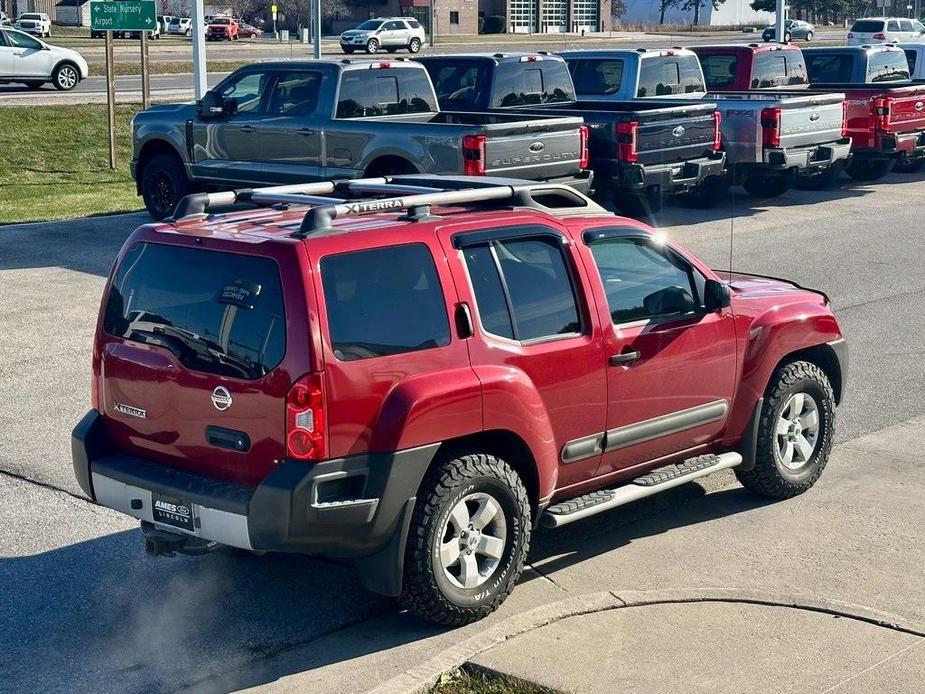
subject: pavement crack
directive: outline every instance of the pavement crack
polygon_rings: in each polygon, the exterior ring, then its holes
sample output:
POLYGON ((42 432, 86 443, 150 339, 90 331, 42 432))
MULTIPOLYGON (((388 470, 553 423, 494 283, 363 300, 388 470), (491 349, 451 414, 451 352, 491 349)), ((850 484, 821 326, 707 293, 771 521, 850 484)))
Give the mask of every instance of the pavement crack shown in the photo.
POLYGON ((820 694, 826 694, 835 690, 841 687, 845 684, 878 667, 911 649, 921 645, 925 641, 924 637, 900 650, 860 671, 849 677, 844 679, 831 687, 821 692, 820 694))
POLYGON ((527 565, 544 579, 548 581, 555 587, 561 591, 568 594, 571 592, 569 591, 558 583, 549 575, 544 572, 535 565, 531 563, 527 565))
POLYGON ((5 476, 15 480, 31 484, 45 489, 63 494, 71 498, 79 501, 91 507, 98 506, 94 502, 84 496, 49 483, 34 480, 22 475, 4 470, 0 470, 0 476, 5 476))

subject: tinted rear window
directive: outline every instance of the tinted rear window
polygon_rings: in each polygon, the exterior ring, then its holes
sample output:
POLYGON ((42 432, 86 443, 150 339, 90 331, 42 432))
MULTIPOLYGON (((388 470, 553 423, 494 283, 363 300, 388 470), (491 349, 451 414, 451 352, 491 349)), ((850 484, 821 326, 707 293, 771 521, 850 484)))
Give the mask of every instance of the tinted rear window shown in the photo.
POLYGON ((846 83, 851 81, 854 56, 845 54, 813 54, 806 52, 806 65, 811 83, 846 83))
POLYGON ((909 67, 905 53, 899 49, 891 51, 882 51, 871 53, 868 60, 867 81, 872 83, 877 82, 902 81, 910 79, 909 67))
POLYGON ((723 55, 704 55, 699 58, 704 74, 706 86, 710 89, 723 89, 731 87, 734 83, 738 67, 738 56, 729 54, 723 55))
POLYGON ((351 252, 326 257, 320 262, 330 337, 335 357, 343 362, 433 348, 450 344, 450 334, 446 307, 433 259, 427 247, 421 243, 351 252))
POLYGON ((489 86, 488 64, 468 60, 462 61, 438 61, 428 60, 423 62, 429 73, 440 103, 450 105, 475 105, 483 102, 484 92, 489 86))
POLYGON ((906 49, 905 52, 909 68, 909 73, 912 74, 915 72, 915 68, 917 60, 917 51, 914 49, 906 49))
POLYGON ((753 72, 751 82, 751 88, 772 88, 787 84, 785 58, 781 51, 755 54, 753 65, 753 72))
POLYGON ((571 78, 565 63, 560 60, 544 60, 535 62, 516 62, 502 63, 495 69, 492 93, 492 106, 501 108, 569 101, 575 98, 571 78))
POLYGON ((280 364, 286 348, 285 328, 286 321, 278 266, 271 259, 142 242, 129 250, 115 275, 104 317, 104 330, 111 335, 166 348, 188 369, 237 378, 258 379, 280 364))
POLYGON ((351 118, 431 112, 435 112, 437 108, 431 83, 424 69, 365 69, 345 71, 342 75, 338 100, 336 118, 351 118))
POLYGON ((569 61, 569 66, 576 92, 583 94, 602 96, 615 94, 619 91, 622 83, 625 63, 623 59, 579 59, 569 61))
POLYGON ((884 29, 884 21, 866 20, 858 20, 851 26, 850 32, 871 33, 882 32, 884 29))
POLYGON ((696 55, 682 55, 680 56, 661 56, 642 59, 641 64, 637 94, 638 98, 688 93, 705 91, 700 65, 696 55))

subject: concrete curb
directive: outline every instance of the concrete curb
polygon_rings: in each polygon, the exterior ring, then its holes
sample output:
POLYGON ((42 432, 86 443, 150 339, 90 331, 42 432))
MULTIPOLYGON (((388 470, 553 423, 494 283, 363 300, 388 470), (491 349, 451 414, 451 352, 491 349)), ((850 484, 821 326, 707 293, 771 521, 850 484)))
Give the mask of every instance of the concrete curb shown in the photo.
POLYGON ((457 669, 470 659, 510 639, 567 618, 617 609, 641 607, 653 605, 711 602, 740 603, 796 609, 835 615, 925 638, 925 622, 847 602, 812 596, 749 590, 703 588, 641 591, 602 591, 568 598, 536 608, 509 618, 441 653, 420 665, 401 674, 370 690, 370 694, 418 694, 432 688, 444 673, 457 669))

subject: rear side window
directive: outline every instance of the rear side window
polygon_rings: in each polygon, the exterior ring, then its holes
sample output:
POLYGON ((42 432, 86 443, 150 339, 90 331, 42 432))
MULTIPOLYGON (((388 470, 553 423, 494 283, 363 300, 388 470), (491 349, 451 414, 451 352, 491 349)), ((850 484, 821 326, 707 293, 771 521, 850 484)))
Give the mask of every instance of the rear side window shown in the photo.
POLYGON ((570 75, 564 62, 559 60, 544 60, 525 64, 520 62, 502 63, 496 67, 494 75, 492 106, 501 108, 560 102, 574 100, 574 92, 570 75))
POLYGON ((464 255, 475 295, 480 320, 486 332, 520 341, 528 341, 579 333, 581 329, 578 309, 572 284, 561 247, 554 238, 544 236, 493 241, 487 244, 464 248, 464 255))
POLYGON ((267 109, 267 113, 291 116, 301 116, 313 114, 317 108, 322 78, 321 73, 313 72, 292 72, 279 74, 271 92, 267 109))
POLYGON ((915 49, 906 49, 905 52, 909 68, 909 74, 914 74, 917 61, 917 57, 918 53, 915 49))
POLYGON ((806 66, 801 53, 797 51, 789 51, 785 54, 786 74, 786 85, 798 85, 807 84, 807 79, 806 66))
POLYGON ((806 59, 806 65, 811 83, 846 83, 851 81, 853 61, 853 56, 844 54, 809 54, 806 59))
POLYGON ((352 118, 428 112, 436 112, 433 91, 425 70, 421 69, 406 69, 391 71, 378 69, 346 70, 342 75, 339 92, 336 118, 352 118))
POLYGON ((704 74, 706 86, 710 89, 723 89, 731 87, 734 83, 738 68, 739 57, 735 55, 703 55, 700 59, 701 64, 704 74))
POLYGON ((169 349, 187 369, 220 375, 248 379, 259 379, 278 365, 284 356, 286 344, 286 319, 278 267, 272 259, 142 242, 129 250, 114 277, 104 316, 104 330, 111 335, 169 349))
POLYGON ((430 251, 421 243, 351 252, 325 257, 320 263, 330 337, 335 357, 343 362, 423 350, 447 345, 450 341, 449 326, 443 293, 430 251))
POLYGON ((882 32, 884 29, 884 21, 868 20, 857 20, 852 26, 850 30, 852 32, 867 33, 873 33, 882 32))
POLYGON ((705 91, 700 64, 696 56, 692 55, 668 57, 659 56, 641 60, 640 74, 637 94, 638 98, 688 93, 705 91))
POLYGON ((887 30, 892 32, 896 32, 900 31, 900 26, 899 22, 895 20, 892 20, 887 23, 887 30))
POLYGON ((869 55, 867 77, 867 82, 883 82, 908 80, 910 75, 908 63, 904 51, 891 50, 874 52, 869 55))
POLYGON ((602 96, 615 94, 619 91, 622 83, 625 63, 624 59, 577 59, 568 62, 576 92, 583 94, 602 96))

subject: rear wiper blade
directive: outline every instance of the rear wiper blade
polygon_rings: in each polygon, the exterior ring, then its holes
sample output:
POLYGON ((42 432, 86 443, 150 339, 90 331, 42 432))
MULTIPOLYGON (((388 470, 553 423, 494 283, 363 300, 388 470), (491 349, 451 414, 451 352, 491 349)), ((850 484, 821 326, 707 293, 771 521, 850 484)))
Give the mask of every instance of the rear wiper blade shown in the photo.
POLYGON ((199 357, 237 369, 247 377, 251 377, 263 375, 262 369, 252 361, 225 352, 219 343, 196 333, 185 329, 163 324, 154 324, 149 327, 143 327, 133 326, 132 331, 157 337, 167 337, 175 339, 199 357))

